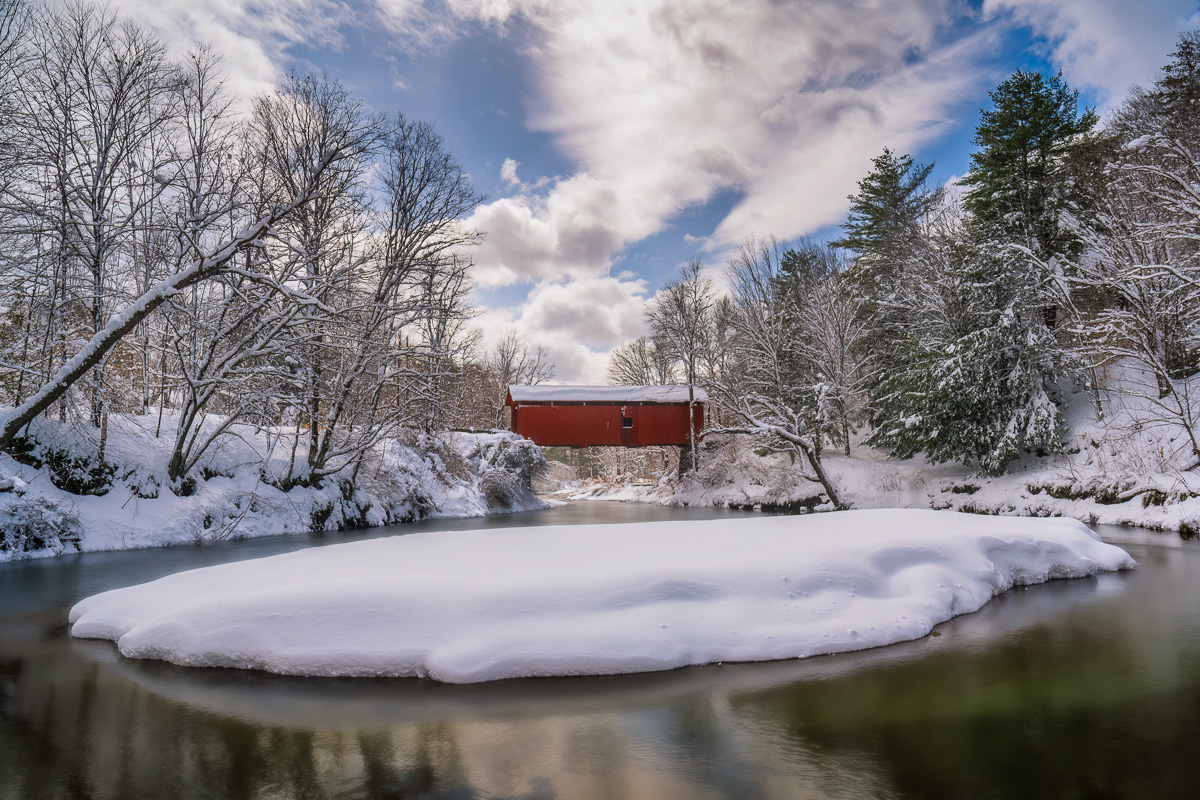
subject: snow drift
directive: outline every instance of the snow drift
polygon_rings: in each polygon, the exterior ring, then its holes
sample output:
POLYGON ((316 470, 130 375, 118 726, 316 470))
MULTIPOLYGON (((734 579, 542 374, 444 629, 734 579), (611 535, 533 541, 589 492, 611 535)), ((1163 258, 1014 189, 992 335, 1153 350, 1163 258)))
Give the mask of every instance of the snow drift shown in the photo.
POLYGON ((284 674, 323 676, 426 676, 455 684, 519 677, 645 672, 713 662, 784 659, 863 649, 921 637, 943 620, 974 611, 1011 586, 1135 567, 1133 559, 1074 520, 983 517, 946 512, 894 509, 752 519, 526 528, 412 535, 337 545, 190 571, 84 599, 71 610, 72 636, 113 639, 127 657, 163 659, 180 665, 249 668, 284 674))

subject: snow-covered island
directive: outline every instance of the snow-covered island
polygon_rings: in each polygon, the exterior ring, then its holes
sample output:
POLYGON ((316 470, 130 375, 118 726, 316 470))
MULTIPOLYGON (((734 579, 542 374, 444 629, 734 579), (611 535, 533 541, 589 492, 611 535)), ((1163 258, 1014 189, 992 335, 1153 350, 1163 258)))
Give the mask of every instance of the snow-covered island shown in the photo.
POLYGON ((634 673, 717 662, 776 660, 864 649, 922 637, 941 621, 980 609, 990 598, 1015 586, 1136 567, 1130 556, 1074 520, 991 517, 922 510, 889 509, 726 520, 528 528, 411 535, 336 545, 189 571, 82 599, 69 613, 74 637, 112 639, 127 657, 160 659, 181 665, 242 668, 306 676, 426 676, 453 684, 522 677, 634 673))

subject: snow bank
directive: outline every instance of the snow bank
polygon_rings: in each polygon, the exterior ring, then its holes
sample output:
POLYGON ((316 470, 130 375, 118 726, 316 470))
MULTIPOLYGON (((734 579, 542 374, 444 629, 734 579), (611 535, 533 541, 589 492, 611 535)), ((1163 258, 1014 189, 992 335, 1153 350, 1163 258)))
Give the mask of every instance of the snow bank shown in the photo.
MULTIPOLYGON (((40 417, 31 427, 34 444, 21 462, 0 451, 0 563, 16 558, 57 556, 69 548, 84 551, 118 550, 394 524, 431 517, 467 517, 548 507, 529 490, 531 479, 545 469, 545 461, 537 447, 513 433, 411 437, 381 442, 353 481, 335 474, 320 487, 294 486, 286 491, 279 486, 293 459, 287 437, 296 435, 294 428, 264 430, 237 424, 221 436, 189 477, 188 487, 172 486, 167 474, 176 418, 115 414, 110 418, 105 465, 96 463, 97 443, 89 438, 93 431, 40 417)), ((294 461, 304 465, 307 453, 301 443, 294 461)), ((207 432, 224 421, 214 417, 204 423, 207 432)))
POLYGON ((286 674, 330 676, 426 676, 456 684, 518 677, 646 672, 720 661, 761 661, 857 650, 922 637, 941 621, 979 609, 992 596, 1015 585, 1135 567, 1133 559, 1074 520, 982 517, 945 512, 894 509, 728 520, 527 528, 413 535, 338 545, 179 573, 150 583, 100 594, 79 602, 71 611, 72 636, 115 640, 122 654, 185 665, 251 668, 286 674))

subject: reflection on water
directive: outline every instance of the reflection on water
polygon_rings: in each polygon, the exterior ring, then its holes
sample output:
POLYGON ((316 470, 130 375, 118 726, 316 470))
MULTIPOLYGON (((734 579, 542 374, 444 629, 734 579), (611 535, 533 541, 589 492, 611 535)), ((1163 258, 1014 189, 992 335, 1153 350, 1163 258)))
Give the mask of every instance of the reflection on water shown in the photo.
MULTIPOLYGON (((229 670, 194 670, 122 658, 108 642, 70 640, 64 611, 80 595, 187 567, 292 549, 298 542, 251 542, 215 548, 112 554, 0 569, 0 798, 449 798, 1200 797, 1200 781, 1190 761, 1200 718, 1200 544, 1142 536, 1126 546, 1142 566, 1135 572, 1019 589, 995 599, 980 612, 942 624, 934 637, 877 650, 798 661, 700 667, 647 675, 515 681, 454 687, 421 680, 298 679, 229 670)), ((537 522, 594 521, 680 511, 589 502, 545 513, 537 522)))

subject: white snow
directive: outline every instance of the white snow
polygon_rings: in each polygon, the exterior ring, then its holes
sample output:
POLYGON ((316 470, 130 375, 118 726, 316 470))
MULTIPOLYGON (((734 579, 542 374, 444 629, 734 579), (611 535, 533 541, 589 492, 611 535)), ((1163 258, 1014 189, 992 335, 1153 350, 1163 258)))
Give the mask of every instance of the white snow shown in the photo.
POLYGON ((190 571, 84 599, 71 610, 72 636, 113 639, 126 657, 163 659, 180 665, 249 668, 284 674, 324 676, 428 676, 445 682, 464 683, 530 676, 632 673, 715 662, 783 659, 863 649, 921 637, 942 621, 975 610, 1014 585, 1135 567, 1133 559, 1074 520, 988 517, 921 510, 891 509, 708 521, 548 527, 419 534, 338 545, 190 571))
MULTIPOLYGON (((284 492, 263 477, 287 475, 290 455, 287 438, 296 436, 294 428, 263 430, 246 424, 230 427, 201 462, 194 491, 185 495, 172 493, 166 471, 174 439, 176 417, 167 414, 159 427, 156 415, 113 415, 108 428, 107 462, 115 468, 111 488, 103 495, 74 495, 55 486, 48 468, 19 463, 6 453, 0 453, 0 518, 12 507, 44 500, 78 522, 81 551, 118 550, 338 529, 349 513, 361 512, 365 524, 376 526, 429 517, 475 517, 491 513, 540 509, 549 505, 525 489, 522 480, 529 466, 504 457, 507 450, 522 456, 529 443, 512 433, 447 434, 443 439, 384 440, 373 455, 371 468, 360 470, 353 495, 348 501, 333 480, 322 488, 298 486, 284 492)), ((83 461, 95 455, 96 444, 86 439, 89 428, 68 426, 42 417, 33 423, 39 442, 83 461)), ((17 553, 0 548, 0 564, 15 557, 47 557, 61 554, 63 548, 17 553)), ((225 422, 214 415, 204 425, 205 432, 225 422)), ((303 465, 307 448, 300 444, 297 461, 303 465)))
MULTIPOLYGON (((583 402, 606 403, 689 403, 689 389, 687 385, 598 386, 534 385, 513 385, 508 388, 513 402, 583 402)), ((695 402, 707 402, 707 393, 699 387, 694 387, 692 392, 695 402)))

